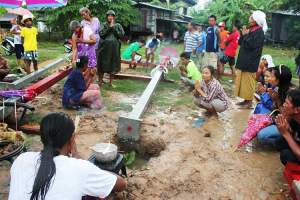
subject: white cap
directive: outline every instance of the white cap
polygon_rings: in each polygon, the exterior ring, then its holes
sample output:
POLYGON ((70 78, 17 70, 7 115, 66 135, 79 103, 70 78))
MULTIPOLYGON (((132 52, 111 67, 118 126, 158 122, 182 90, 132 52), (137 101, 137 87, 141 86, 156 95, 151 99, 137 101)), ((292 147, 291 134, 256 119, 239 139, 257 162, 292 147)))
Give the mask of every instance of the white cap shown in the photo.
POLYGON ((35 17, 32 15, 24 15, 21 22, 24 24, 24 21, 28 19, 33 19, 35 17))

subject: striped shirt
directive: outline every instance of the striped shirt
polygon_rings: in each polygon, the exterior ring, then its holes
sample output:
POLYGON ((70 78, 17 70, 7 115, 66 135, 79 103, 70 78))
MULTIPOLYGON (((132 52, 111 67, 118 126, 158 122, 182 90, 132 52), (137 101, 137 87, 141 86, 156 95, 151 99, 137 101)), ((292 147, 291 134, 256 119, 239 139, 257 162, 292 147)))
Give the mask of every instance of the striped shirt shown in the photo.
POLYGON ((193 52, 193 50, 194 50, 198 47, 201 40, 201 35, 197 31, 193 32, 191 32, 187 31, 185 34, 184 38, 185 46, 185 52, 193 52))
POLYGON ((201 88, 203 92, 208 96, 205 97, 201 96, 197 97, 200 99, 197 99, 206 103, 210 103, 213 101, 211 100, 217 99, 221 100, 224 104, 226 109, 229 107, 230 103, 229 99, 222 86, 217 79, 212 79, 207 85, 203 79, 201 82, 201 88))

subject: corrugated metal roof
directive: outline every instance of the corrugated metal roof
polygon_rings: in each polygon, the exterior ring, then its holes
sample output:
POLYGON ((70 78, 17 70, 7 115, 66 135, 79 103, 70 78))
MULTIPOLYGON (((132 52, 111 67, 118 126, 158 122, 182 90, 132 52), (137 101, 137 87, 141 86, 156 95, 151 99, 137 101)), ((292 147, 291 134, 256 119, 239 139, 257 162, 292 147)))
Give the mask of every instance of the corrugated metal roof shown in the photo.
POLYGON ((289 11, 279 11, 281 10, 277 11, 272 12, 272 13, 285 15, 294 16, 300 16, 300 12, 295 12, 291 10, 289 11))
POLYGON ((173 10, 159 6, 150 4, 151 3, 143 2, 139 2, 135 5, 143 5, 149 7, 158 9, 163 10, 174 12, 176 11, 174 10, 173 10))
POLYGON ((177 19, 172 20, 174 19, 167 19, 157 18, 157 20, 167 21, 181 23, 185 23, 186 24, 190 22, 186 21, 177 19))

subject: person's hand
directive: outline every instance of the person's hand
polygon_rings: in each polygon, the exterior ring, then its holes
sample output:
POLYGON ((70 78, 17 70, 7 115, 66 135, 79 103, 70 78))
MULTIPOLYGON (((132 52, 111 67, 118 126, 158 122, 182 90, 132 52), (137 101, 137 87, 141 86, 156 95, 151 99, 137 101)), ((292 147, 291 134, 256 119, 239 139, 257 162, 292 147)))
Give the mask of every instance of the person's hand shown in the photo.
POLYGON ((246 28, 248 27, 244 26, 243 25, 242 31, 242 35, 250 34, 249 33, 250 30, 246 28))
POLYGON ((266 92, 266 87, 260 82, 258 82, 257 86, 257 90, 259 93, 263 93, 266 92))
POLYGON ((113 27, 115 24, 115 20, 113 18, 109 25, 111 27, 113 27))
POLYGON ((198 91, 195 89, 192 91, 192 93, 194 97, 198 97, 199 95, 198 91))
POLYGON ((286 118, 283 114, 280 114, 276 117, 275 122, 277 127, 279 131, 282 135, 284 137, 290 134, 291 132, 291 128, 286 118))
POLYGON ((275 101, 279 99, 279 97, 278 93, 271 88, 268 88, 267 91, 270 95, 273 101, 275 101))
POLYGON ((77 38, 76 41, 76 43, 84 43, 84 40, 81 38, 77 38))
POLYGON ((208 96, 202 91, 203 90, 199 91, 199 93, 202 97, 206 98, 208 96))

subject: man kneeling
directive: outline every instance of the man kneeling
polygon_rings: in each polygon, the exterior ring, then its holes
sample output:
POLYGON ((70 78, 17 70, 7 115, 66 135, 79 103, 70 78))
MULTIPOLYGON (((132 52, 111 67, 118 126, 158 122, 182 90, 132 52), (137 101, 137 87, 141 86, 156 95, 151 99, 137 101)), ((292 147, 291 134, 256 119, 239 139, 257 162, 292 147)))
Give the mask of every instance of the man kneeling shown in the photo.
POLYGON ((181 74, 181 80, 182 80, 184 84, 194 87, 196 81, 200 81, 201 79, 201 74, 195 64, 191 59, 190 61, 190 57, 189 53, 183 52, 180 56, 182 66, 181 64, 179 67, 181 74))
POLYGON ((276 119, 276 124, 279 131, 283 137, 278 143, 277 147, 281 150, 280 155, 281 162, 285 165, 288 162, 292 162, 300 164, 300 88, 295 90, 291 90, 288 94, 284 104, 283 105, 283 109, 281 113, 284 113, 278 115, 276 119))

